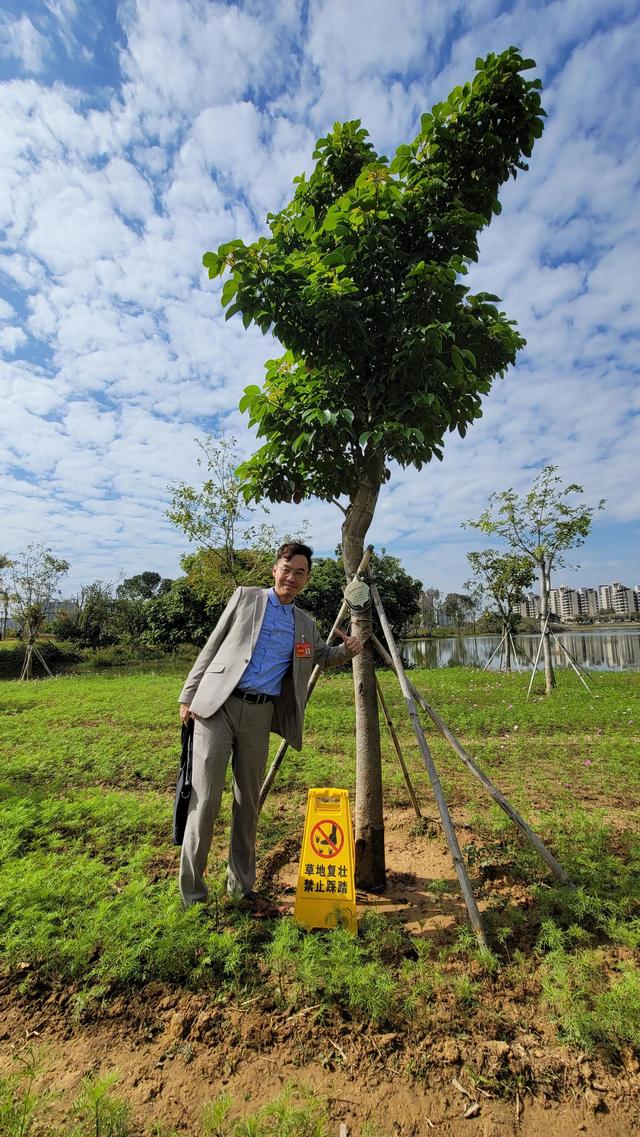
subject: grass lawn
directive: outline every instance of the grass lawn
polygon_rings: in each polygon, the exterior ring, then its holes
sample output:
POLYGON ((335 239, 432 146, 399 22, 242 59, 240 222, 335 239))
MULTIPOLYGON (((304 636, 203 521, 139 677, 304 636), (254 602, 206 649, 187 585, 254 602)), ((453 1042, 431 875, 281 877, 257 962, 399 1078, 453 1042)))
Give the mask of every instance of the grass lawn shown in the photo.
MULTIPOLYGON (((481 766, 547 843, 577 884, 576 890, 561 888, 428 722, 425 727, 454 817, 464 819, 466 852, 474 885, 490 899, 484 909, 492 951, 480 952, 465 927, 447 945, 410 937, 399 922, 370 913, 363 918, 357 940, 342 932, 304 935, 289 918, 259 923, 220 905, 223 876, 222 845, 230 807, 225 794, 209 906, 182 912, 176 886, 177 853, 169 839, 178 748, 177 701, 183 672, 80 674, 33 682, 0 684, 0 947, 5 977, 16 983, 20 996, 71 984, 77 1013, 155 980, 212 993, 221 1000, 257 997, 267 1007, 321 1005, 349 1021, 373 1022, 414 1037, 442 1022, 452 1034, 469 1031, 494 1007, 490 1038, 510 1037, 508 1001, 519 997, 560 1039, 615 1062, 640 1043, 640 979, 636 966, 640 932, 640 844, 637 807, 640 797, 640 674, 629 672, 594 674, 591 698, 571 672, 560 672, 557 692, 525 701, 527 677, 454 668, 411 672, 411 677, 481 766), (496 867, 528 895, 525 906, 493 905, 486 885, 496 867)), ((354 786, 354 724, 351 677, 347 672, 323 677, 309 706, 303 752, 288 752, 259 828, 259 856, 263 861, 280 842, 300 839, 308 785, 354 786)), ((423 803, 430 797, 397 682, 389 672, 381 672, 382 685, 423 803)), ((384 736, 384 776, 388 806, 406 802, 406 790, 391 744, 384 736)))

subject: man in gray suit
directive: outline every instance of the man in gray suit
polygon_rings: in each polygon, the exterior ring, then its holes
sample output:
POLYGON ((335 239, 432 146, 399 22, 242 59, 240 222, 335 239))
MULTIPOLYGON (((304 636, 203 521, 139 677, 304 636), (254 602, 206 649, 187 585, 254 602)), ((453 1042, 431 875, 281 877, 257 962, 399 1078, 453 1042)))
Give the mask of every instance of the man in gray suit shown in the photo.
POLYGON ((349 637, 338 647, 329 647, 319 636, 313 618, 293 604, 295 599, 309 581, 312 549, 293 541, 280 547, 273 569, 274 585, 269 589, 245 587, 237 588, 190 672, 180 695, 181 720, 195 719, 192 790, 182 849, 180 867, 180 888, 185 906, 207 899, 204 876, 215 820, 218 815, 228 760, 232 754, 233 800, 228 869, 228 891, 259 911, 265 904, 253 891, 256 876, 255 845, 260 789, 268 754, 270 730, 282 735, 293 748, 301 749, 307 684, 314 665, 337 667, 362 651, 363 645, 357 637, 349 637))

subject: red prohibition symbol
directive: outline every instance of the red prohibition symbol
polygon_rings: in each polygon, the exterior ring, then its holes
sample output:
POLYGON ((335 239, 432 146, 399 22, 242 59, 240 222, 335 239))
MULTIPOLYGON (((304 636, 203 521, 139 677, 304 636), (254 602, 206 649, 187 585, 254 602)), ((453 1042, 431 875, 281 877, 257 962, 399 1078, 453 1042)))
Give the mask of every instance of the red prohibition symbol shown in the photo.
POLYGON ((325 859, 331 859, 340 853, 344 844, 344 831, 334 820, 326 819, 316 823, 311 831, 310 840, 313 852, 318 856, 325 859))

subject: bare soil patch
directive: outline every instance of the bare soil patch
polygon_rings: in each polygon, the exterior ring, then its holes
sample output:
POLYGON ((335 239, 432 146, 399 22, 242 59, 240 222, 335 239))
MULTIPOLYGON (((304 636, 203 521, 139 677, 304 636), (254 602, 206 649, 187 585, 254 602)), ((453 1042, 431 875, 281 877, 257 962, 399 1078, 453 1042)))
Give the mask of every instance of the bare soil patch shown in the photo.
MULTIPOLYGON (((42 1083, 61 1095, 52 1108, 61 1118, 86 1074, 119 1070, 118 1095, 131 1102, 138 1121, 145 1129, 156 1123, 189 1134, 199 1134, 203 1104, 226 1090, 233 1096, 233 1116, 247 1115, 275 1097, 286 1084, 308 1088, 325 1101, 337 1136, 343 1123, 350 1137, 358 1137, 366 1120, 377 1122, 380 1134, 402 1137, 431 1133, 477 1137, 607 1136, 632 1137, 640 1129, 640 1063, 630 1051, 615 1069, 603 1059, 588 1058, 560 1044, 550 1023, 536 1019, 534 992, 525 981, 505 984, 501 975, 483 987, 483 1005, 467 1018, 459 1008, 439 999, 429 1031, 384 1032, 321 1006, 292 1013, 275 1008, 270 1000, 220 1001, 215 992, 195 993, 155 982, 132 994, 112 992, 101 1005, 81 1006, 72 987, 54 991, 34 984, 27 995, 19 992, 27 975, 18 971, 0 985, 0 1073, 10 1072, 15 1052, 31 1041, 44 1051, 47 1068, 42 1083)), ((401 921, 408 935, 450 944, 467 918, 443 837, 435 821, 407 840, 415 819, 411 809, 393 808, 386 816, 388 886, 385 895, 359 895, 360 908, 372 907, 401 921)), ((276 846, 262 862, 262 881, 282 903, 293 903, 297 866, 296 844, 288 839, 276 846)), ((507 909, 530 904, 528 889, 499 868, 486 876, 479 899, 481 909, 501 896, 507 909)), ((164 876, 171 868, 165 857, 158 859, 157 871, 164 876)), ((456 818, 464 844, 464 816, 456 818)))

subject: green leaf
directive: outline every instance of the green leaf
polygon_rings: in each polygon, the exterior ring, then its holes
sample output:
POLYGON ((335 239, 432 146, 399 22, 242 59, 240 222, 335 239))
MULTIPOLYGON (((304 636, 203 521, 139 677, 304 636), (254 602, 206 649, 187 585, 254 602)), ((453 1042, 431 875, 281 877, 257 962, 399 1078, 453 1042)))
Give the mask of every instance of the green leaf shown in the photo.
POLYGON ((235 303, 226 310, 225 317, 225 321, 229 320, 231 317, 241 310, 241 304, 235 303))
POLYGON ((366 445, 368 440, 372 433, 372 431, 364 431, 360 436, 358 442, 359 446, 363 449, 366 445))
POLYGON ((323 264, 328 267, 341 266, 346 263, 342 251, 336 250, 326 255, 323 259, 323 264))
POLYGON ((293 440, 292 449, 293 453, 297 453, 307 440, 307 433, 303 433, 293 440))
POLYGON ((455 343, 451 348, 451 355, 453 366, 456 371, 464 370, 464 359, 462 353, 455 343))
POLYGON ((236 238, 219 246, 218 255, 223 258, 227 257, 232 252, 240 247, 244 248, 244 243, 242 239, 236 238))
POLYGON ((227 305, 236 293, 240 282, 234 277, 227 280, 223 288, 221 296, 221 302, 223 306, 227 305))
POLYGON ((209 269, 210 278, 219 274, 222 262, 220 257, 216 253, 209 251, 210 252, 205 252, 202 258, 202 263, 204 267, 209 269))
POLYGON ((244 389, 244 393, 239 403, 239 409, 243 412, 251 409, 251 407, 257 396, 260 396, 262 390, 256 385, 251 385, 244 389))

